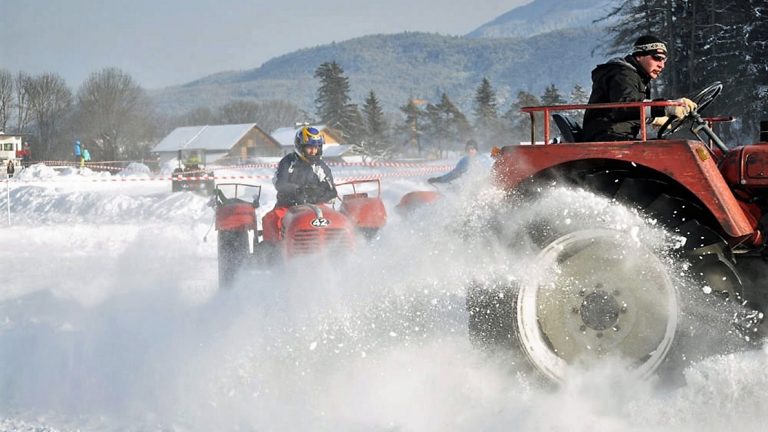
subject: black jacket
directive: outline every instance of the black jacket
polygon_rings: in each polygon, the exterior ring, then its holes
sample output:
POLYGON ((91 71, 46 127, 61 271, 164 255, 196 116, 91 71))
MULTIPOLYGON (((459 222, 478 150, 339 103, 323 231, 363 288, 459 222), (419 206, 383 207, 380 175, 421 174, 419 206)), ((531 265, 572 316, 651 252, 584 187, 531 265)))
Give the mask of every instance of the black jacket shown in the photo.
MULTIPOLYGON (((650 100, 651 90, 650 84, 651 78, 630 55, 623 58, 614 58, 604 64, 598 65, 592 72, 593 87, 588 103, 633 102, 650 100)), ((640 111, 637 107, 625 109, 590 109, 585 112, 583 124, 583 141, 601 141, 634 140, 640 129, 640 111)), ((654 107, 649 115, 659 117, 664 115, 664 107, 654 107)))
POLYGON ((308 162, 301 158, 295 152, 283 157, 279 163, 274 179, 274 183, 277 191, 277 206, 289 206, 308 203, 312 204, 329 201, 337 196, 331 171, 329 167, 320 158, 312 162, 308 162))

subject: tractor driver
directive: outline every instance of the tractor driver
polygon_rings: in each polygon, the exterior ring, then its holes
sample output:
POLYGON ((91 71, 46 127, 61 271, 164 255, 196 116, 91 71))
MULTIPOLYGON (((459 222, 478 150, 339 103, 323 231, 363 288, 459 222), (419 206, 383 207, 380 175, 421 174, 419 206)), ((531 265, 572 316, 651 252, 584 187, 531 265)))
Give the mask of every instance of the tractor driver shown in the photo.
POLYGON ((325 142, 324 138, 317 128, 309 126, 303 126, 296 134, 294 142, 295 151, 283 157, 279 163, 273 180, 277 193, 277 201, 274 209, 266 214, 262 220, 264 239, 268 241, 276 241, 281 238, 282 226, 282 218, 286 214, 288 207, 303 204, 315 204, 329 201, 337 197, 337 193, 330 168, 322 159, 322 147, 325 142))
MULTIPOLYGON (((650 81, 655 80, 663 70, 668 59, 666 44, 654 35, 646 35, 641 37, 634 43, 631 54, 624 57, 611 59, 607 63, 599 65, 592 71, 592 90, 588 103, 635 102, 650 100, 651 90, 650 81)), ((586 109, 583 121, 583 137, 580 141, 611 141, 634 140, 640 131, 640 112, 638 108, 620 108, 616 109, 586 109)), ((655 126, 661 126, 668 120, 668 116, 681 118, 697 107, 696 103, 686 98, 674 100, 684 106, 646 107, 646 117, 655 126)))

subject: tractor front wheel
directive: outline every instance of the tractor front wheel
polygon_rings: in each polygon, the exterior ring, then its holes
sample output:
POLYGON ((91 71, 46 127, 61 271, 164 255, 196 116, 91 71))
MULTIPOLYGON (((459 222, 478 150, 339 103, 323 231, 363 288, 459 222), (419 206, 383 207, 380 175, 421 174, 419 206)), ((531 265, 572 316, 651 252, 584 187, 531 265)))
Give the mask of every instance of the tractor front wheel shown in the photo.
POLYGON ((230 288, 238 272, 245 262, 250 253, 248 232, 243 230, 239 231, 218 230, 218 264, 219 284, 220 288, 230 288))

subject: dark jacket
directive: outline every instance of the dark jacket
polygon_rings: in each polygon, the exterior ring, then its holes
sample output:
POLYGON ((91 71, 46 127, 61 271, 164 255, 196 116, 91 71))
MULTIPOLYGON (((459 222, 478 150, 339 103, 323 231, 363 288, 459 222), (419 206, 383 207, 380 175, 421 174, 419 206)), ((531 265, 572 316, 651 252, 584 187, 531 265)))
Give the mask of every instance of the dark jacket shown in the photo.
POLYGON ((274 183, 277 191, 277 206, 289 206, 309 203, 313 204, 329 201, 337 196, 331 171, 329 167, 320 159, 310 162, 305 161, 295 153, 291 153, 283 158, 279 163, 274 179, 274 183))
MULTIPOLYGON (((614 58, 603 64, 597 66, 592 72, 592 91, 588 103, 635 102, 646 100, 650 100, 651 90, 650 84, 651 78, 637 63, 631 55, 623 58, 614 58)), ((636 108, 624 109, 588 109, 585 113, 583 123, 583 141, 602 141, 633 140, 638 135, 640 128, 640 110, 636 108)), ((656 118, 664 115, 664 107, 655 107, 650 114, 656 118)))

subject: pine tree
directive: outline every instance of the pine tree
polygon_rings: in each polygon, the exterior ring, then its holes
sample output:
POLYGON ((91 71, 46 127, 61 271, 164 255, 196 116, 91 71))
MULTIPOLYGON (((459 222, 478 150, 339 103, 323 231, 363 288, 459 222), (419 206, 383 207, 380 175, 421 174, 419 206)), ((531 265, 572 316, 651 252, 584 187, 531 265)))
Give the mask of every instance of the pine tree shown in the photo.
POLYGON ((482 82, 476 91, 474 100, 475 104, 475 130, 482 146, 486 142, 497 142, 504 136, 503 123, 499 121, 498 114, 498 108, 495 91, 487 78, 483 78, 482 82))
POLYGON ((323 63, 316 69, 314 77, 320 79, 321 83, 315 100, 317 117, 326 125, 341 132, 343 138, 351 142, 358 131, 360 114, 356 106, 350 104, 350 86, 348 78, 344 74, 344 69, 337 63, 333 61, 323 63))
POLYGON ((392 148, 388 141, 387 132, 387 124, 381 104, 373 90, 371 90, 362 109, 364 128, 364 132, 357 148, 357 151, 367 156, 377 158, 387 158, 391 156, 392 148))
POLYGON ((569 103, 576 105, 583 104, 587 104, 589 98, 589 94, 577 83, 572 90, 570 94, 570 99, 569 103))
MULTIPOLYGON (((546 87, 544 92, 541 98, 541 104, 547 106, 558 105, 562 105, 566 103, 565 99, 561 95, 554 83, 553 83, 546 87)), ((550 137, 554 136, 557 132, 557 128, 555 124, 551 120, 549 135, 550 137)))
POLYGON ((495 92, 488 79, 484 77, 480 85, 476 91, 474 100, 475 104, 475 110, 474 112, 476 121, 475 123, 477 127, 486 127, 494 122, 492 121, 498 118, 497 105, 495 92))
POLYGON ((541 98, 542 105, 560 105, 566 103, 565 99, 563 98, 554 83, 553 83, 545 88, 545 91, 541 98))
POLYGON ((404 123, 398 127, 398 132, 405 136, 405 144, 406 150, 420 156, 422 155, 422 151, 421 138, 423 134, 423 118, 426 114, 418 107, 421 101, 414 98, 410 98, 406 105, 400 107, 400 111, 405 115, 404 123))
MULTIPOLYGON (((571 91, 568 103, 574 105, 582 105, 587 104, 589 99, 589 94, 579 85, 577 83, 571 91)), ((584 110, 571 110, 563 112, 579 123, 581 123, 583 118, 584 110)))
POLYGON ((471 134, 471 127, 466 118, 445 93, 443 92, 440 103, 427 105, 425 112, 427 123, 425 130, 429 138, 426 142, 427 145, 433 147, 436 151, 438 157, 443 157, 446 150, 454 150, 463 149, 463 144, 471 134))
MULTIPOLYGON (((531 142, 531 122, 529 114, 520 111, 521 107, 533 106, 537 106, 541 105, 541 101, 533 94, 523 91, 519 91, 517 95, 517 99, 503 117, 508 124, 511 132, 513 142, 507 143, 512 144, 522 142, 531 142)), ((536 116, 536 125, 543 124, 540 112, 536 116)), ((537 131, 537 135, 541 132, 537 131)))

